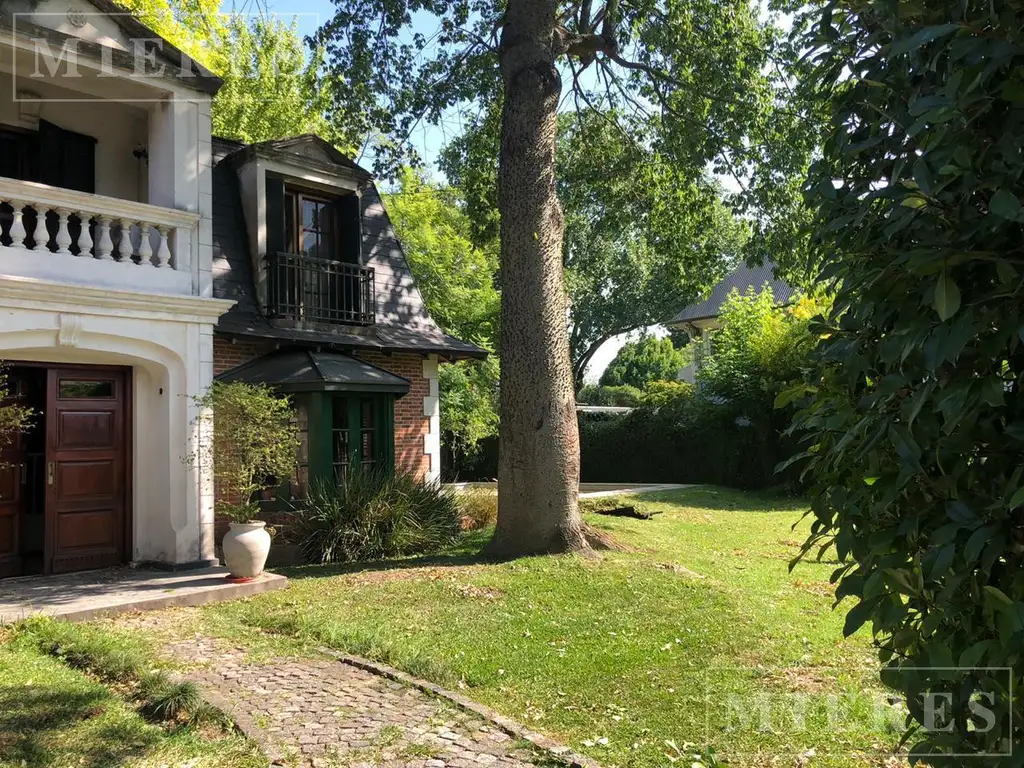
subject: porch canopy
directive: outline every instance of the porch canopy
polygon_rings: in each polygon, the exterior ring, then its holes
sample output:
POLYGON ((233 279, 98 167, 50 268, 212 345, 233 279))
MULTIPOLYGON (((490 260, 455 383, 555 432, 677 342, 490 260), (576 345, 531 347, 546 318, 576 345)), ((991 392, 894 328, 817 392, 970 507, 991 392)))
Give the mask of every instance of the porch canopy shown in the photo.
POLYGON ((349 392, 391 394, 399 398, 410 390, 410 382, 383 369, 341 353, 312 351, 307 349, 287 349, 270 353, 238 366, 216 377, 221 382, 243 382, 253 384, 265 384, 283 393, 320 392, 349 392))

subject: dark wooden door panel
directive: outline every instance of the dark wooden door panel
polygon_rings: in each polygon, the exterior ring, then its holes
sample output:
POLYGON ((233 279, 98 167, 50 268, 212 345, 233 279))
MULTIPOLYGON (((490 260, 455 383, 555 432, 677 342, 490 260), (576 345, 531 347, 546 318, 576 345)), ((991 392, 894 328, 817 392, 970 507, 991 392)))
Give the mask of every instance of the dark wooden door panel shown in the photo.
POLYGON ((8 444, 0 447, 0 577, 20 575, 22 571, 22 563, 20 547, 20 524, 24 501, 22 486, 24 463, 22 436, 19 432, 9 436, 8 444))
POLYGON ((47 394, 47 558, 54 573, 121 564, 125 559, 125 519, 129 483, 127 475, 127 428, 128 385, 126 372, 116 369, 52 369, 48 371, 47 394))

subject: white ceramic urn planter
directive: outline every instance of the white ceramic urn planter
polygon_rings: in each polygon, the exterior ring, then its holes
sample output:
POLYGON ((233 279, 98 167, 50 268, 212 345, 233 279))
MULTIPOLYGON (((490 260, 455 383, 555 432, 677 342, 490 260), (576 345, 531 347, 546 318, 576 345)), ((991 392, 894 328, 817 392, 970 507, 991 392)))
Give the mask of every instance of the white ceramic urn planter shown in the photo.
POLYGON ((225 564, 230 571, 230 579, 239 581, 250 580, 262 574, 267 559, 271 543, 271 537, 266 528, 266 523, 262 521, 251 521, 246 523, 231 522, 229 531, 225 534, 222 545, 225 564))

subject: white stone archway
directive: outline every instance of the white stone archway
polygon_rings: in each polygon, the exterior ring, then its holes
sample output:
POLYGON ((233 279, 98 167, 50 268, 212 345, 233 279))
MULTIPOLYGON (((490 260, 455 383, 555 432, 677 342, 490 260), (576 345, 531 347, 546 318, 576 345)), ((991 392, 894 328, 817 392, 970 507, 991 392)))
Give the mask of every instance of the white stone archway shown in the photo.
MULTIPOLYGON (((198 409, 193 399, 202 394, 212 381, 212 323, 231 303, 197 298, 160 299, 127 292, 96 291, 58 286, 52 303, 18 301, 17 293, 5 292, 0 277, 0 360, 128 366, 132 371, 132 485, 131 492, 132 536, 130 557, 134 561, 179 566, 207 564, 214 559, 213 524, 213 490, 208 461, 201 462, 202 471, 184 459, 198 449, 198 409)), ((33 296, 41 295, 36 285, 33 296)))

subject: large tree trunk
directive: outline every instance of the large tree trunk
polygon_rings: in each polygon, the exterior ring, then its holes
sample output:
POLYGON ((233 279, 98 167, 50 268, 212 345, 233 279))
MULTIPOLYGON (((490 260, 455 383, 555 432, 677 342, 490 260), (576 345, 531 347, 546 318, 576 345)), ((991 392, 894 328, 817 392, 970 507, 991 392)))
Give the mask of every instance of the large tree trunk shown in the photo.
POLYGON ((589 549, 578 507, 579 449, 572 371, 566 325, 567 320, 562 261, 563 217, 555 186, 556 113, 562 83, 555 65, 557 41, 554 34, 557 4, 554 0, 509 0, 499 53, 504 92, 498 183, 498 204, 501 217, 501 272, 502 292, 500 342, 501 351, 498 522, 489 552, 500 557, 589 549))

